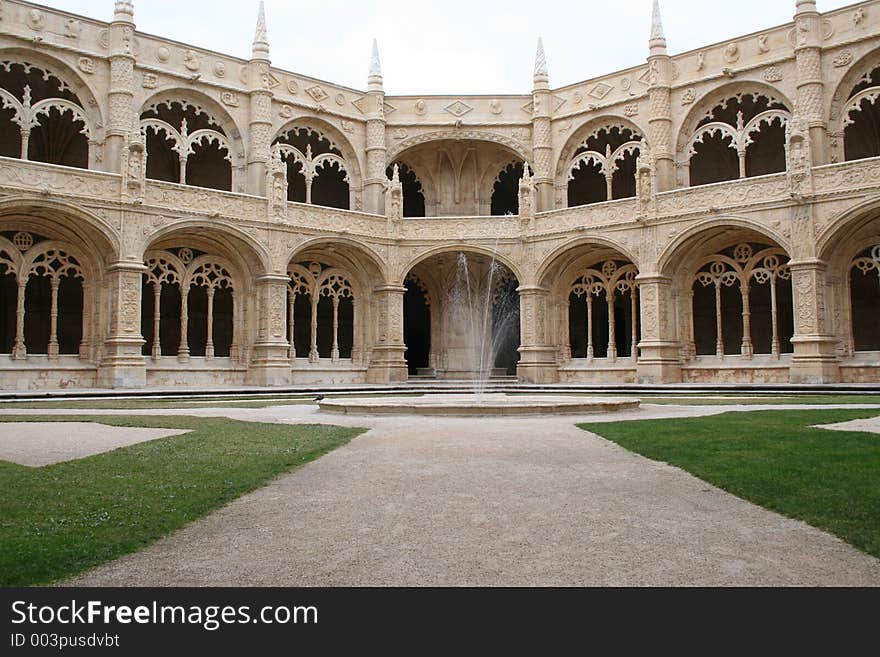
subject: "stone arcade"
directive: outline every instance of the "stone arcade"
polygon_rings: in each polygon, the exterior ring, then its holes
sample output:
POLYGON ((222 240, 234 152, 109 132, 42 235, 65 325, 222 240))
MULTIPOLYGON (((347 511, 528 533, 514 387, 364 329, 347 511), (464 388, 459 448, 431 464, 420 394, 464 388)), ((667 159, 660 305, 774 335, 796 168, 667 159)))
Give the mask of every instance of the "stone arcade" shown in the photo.
POLYGON ((880 1, 872 0, 820 15, 813 0, 796 0, 794 22, 680 55, 668 55, 657 1, 654 5, 647 61, 640 66, 562 88, 551 88, 543 45, 538 45, 531 95, 386 97, 375 43, 365 92, 272 67, 264 11, 260 8, 251 60, 245 61, 136 32, 133 2, 118 0, 110 24, 15 0, 2 0, 0 12, 0 387, 7 389, 392 382, 414 375, 465 377, 462 339, 451 322, 449 291, 464 252, 473 293, 489 299, 494 330, 502 307, 517 323, 501 343, 491 366, 527 382, 625 383, 732 382, 879 382, 880 374, 880 1))

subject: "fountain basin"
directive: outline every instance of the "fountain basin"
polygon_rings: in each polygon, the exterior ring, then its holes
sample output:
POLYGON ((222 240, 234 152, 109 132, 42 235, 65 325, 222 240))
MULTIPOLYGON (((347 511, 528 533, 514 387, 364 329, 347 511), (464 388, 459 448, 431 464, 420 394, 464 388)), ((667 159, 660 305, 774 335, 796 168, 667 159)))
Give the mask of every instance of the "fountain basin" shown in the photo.
POLYGON ((432 416, 510 416, 570 414, 575 415, 632 410, 639 409, 640 399, 610 399, 562 396, 524 395, 509 396, 504 394, 441 394, 418 397, 395 397, 335 399, 324 399, 318 402, 320 410, 329 413, 360 415, 409 415, 432 416))

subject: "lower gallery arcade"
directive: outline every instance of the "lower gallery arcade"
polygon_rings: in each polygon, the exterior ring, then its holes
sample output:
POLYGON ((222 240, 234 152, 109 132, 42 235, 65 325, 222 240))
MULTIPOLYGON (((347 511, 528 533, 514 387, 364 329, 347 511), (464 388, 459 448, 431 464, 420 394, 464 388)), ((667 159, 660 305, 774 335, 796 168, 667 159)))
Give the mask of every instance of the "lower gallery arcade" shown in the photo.
MULTIPOLYGON (((369 248, 351 241, 313 240, 291 255, 284 274, 269 271, 264 256, 245 235, 207 224, 164 233, 144 246, 142 263, 121 265, 114 242, 94 224, 72 223, 75 214, 36 206, 7 213, 0 220, 0 378, 4 389, 100 387, 124 384, 156 386, 383 382, 407 378, 471 379, 476 376, 517 377, 524 381, 587 383, 673 382, 786 382, 794 380, 801 338, 811 292, 798 286, 797 267, 784 246, 756 228, 732 223, 693 231, 659 257, 657 274, 643 275, 637 258, 605 241, 579 240, 555 250, 536 269, 501 254, 515 251, 459 243, 429 246, 398 275, 369 248), (662 369, 647 357, 659 342, 666 343, 662 369), (123 314, 139 317, 137 326, 124 326, 123 314)), ((834 379, 855 382, 877 381, 880 348, 880 243, 877 218, 864 216, 839 227, 826 241, 820 269, 829 339, 834 341, 834 379)))

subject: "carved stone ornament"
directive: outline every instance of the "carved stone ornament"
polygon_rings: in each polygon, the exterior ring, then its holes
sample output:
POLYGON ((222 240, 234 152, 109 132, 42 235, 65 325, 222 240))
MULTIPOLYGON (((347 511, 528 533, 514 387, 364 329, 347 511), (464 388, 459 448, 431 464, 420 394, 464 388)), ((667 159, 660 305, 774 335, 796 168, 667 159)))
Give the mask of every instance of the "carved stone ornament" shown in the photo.
POLYGON ((461 117, 473 110, 471 106, 461 100, 457 100, 443 108, 445 111, 457 117, 461 117))
POLYGON ((221 95, 221 102, 225 105, 231 107, 238 107, 240 104, 239 96, 235 93, 231 92, 223 92, 221 95))
POLYGON ((146 89, 155 89, 158 85, 158 78, 155 74, 149 73, 145 73, 143 77, 142 87, 146 89))
POLYGON ((196 72, 201 68, 201 62, 199 56, 193 49, 189 49, 184 52, 183 59, 184 65, 189 71, 196 72))
POLYGON ((503 108, 501 102, 497 99, 493 99, 489 105, 491 113, 495 115, 499 115, 503 113, 503 108))
POLYGON ((292 95, 297 95, 299 91, 299 86, 295 80, 289 80, 287 83, 287 91, 292 95))
POLYGON ((624 110, 624 114, 628 117, 633 117, 639 114, 639 106, 635 103, 625 105, 624 110))
POLYGON ((696 98, 696 88, 689 88, 684 91, 682 97, 681 104, 684 106, 692 104, 696 98))
POLYGON ((740 57, 740 49, 737 43, 731 41, 724 49, 723 54, 724 60, 728 63, 734 63, 738 61, 740 57))
POLYGON ((844 51, 837 55, 832 61, 833 66, 838 68, 842 68, 848 66, 853 62, 854 58, 853 54, 848 51, 844 51))
POLYGON ((288 105, 283 105, 279 110, 279 114, 281 118, 288 119, 292 118, 294 111, 292 106, 288 105))
POLYGON ((345 96, 341 93, 336 94, 336 95, 334 99, 336 104, 341 107, 345 105, 345 96))
POLYGON ((758 35, 757 42, 758 52, 762 54, 769 52, 770 48, 768 41, 768 35, 758 35))
POLYGON ((315 85, 306 89, 306 93, 316 102, 322 102, 328 98, 329 96, 324 89, 317 85, 315 85))
POLYGON ((427 110, 427 104, 425 100, 421 99, 416 101, 414 105, 414 110, 417 115, 422 116, 426 114, 427 110))
POLYGON ((858 26, 866 19, 866 14, 863 8, 859 7, 854 11, 852 19, 854 26, 858 26))
POLYGON ((26 22, 29 28, 34 31, 42 31, 45 27, 45 16, 43 12, 35 8, 29 10, 27 13, 26 22))
POLYGON ((783 78, 783 73, 780 67, 772 66, 765 69, 763 76, 766 82, 780 82, 783 78))
POLYGON ((346 120, 342 120, 341 123, 342 130, 347 133, 352 133, 354 130, 354 125, 352 121, 346 120))
POLYGON ((87 57, 81 57, 78 61, 78 68, 83 72, 90 75, 94 73, 95 69, 95 65, 93 60, 87 57))
POLYGON ((222 61, 216 61, 213 70, 216 77, 223 78, 226 76, 227 70, 226 64, 222 61))
POLYGON ((79 20, 70 18, 66 20, 64 30, 64 36, 71 39, 78 39, 81 33, 81 24, 79 20))
POLYGON ((166 63, 170 60, 171 54, 170 49, 164 46, 159 46, 156 50, 155 56, 158 61, 162 63, 166 63))

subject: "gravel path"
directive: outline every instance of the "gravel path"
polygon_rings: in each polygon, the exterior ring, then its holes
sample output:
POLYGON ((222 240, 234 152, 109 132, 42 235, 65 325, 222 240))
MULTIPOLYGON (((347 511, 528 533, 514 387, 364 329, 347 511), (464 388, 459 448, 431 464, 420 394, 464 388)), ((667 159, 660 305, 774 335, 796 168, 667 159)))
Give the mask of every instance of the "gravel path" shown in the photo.
POLYGON ((38 467, 78 459, 146 441, 188 433, 188 430, 117 427, 95 423, 76 422, 54 423, 0 422, 0 459, 27 466, 38 467))
MULTIPOLYGON (((802 522, 787 519, 725 493, 676 468, 645 459, 573 426, 573 418, 486 419, 363 418, 319 415, 311 405, 259 409, 192 409, 168 411, 123 411, 127 414, 221 415, 254 421, 311 422, 372 427, 351 443, 247 496, 145 549, 72 580, 71 584, 93 586, 210 586, 477 585, 880 585, 880 561, 802 522)), ((703 415, 744 408, 648 406, 637 412, 582 418, 586 421, 703 415)))

